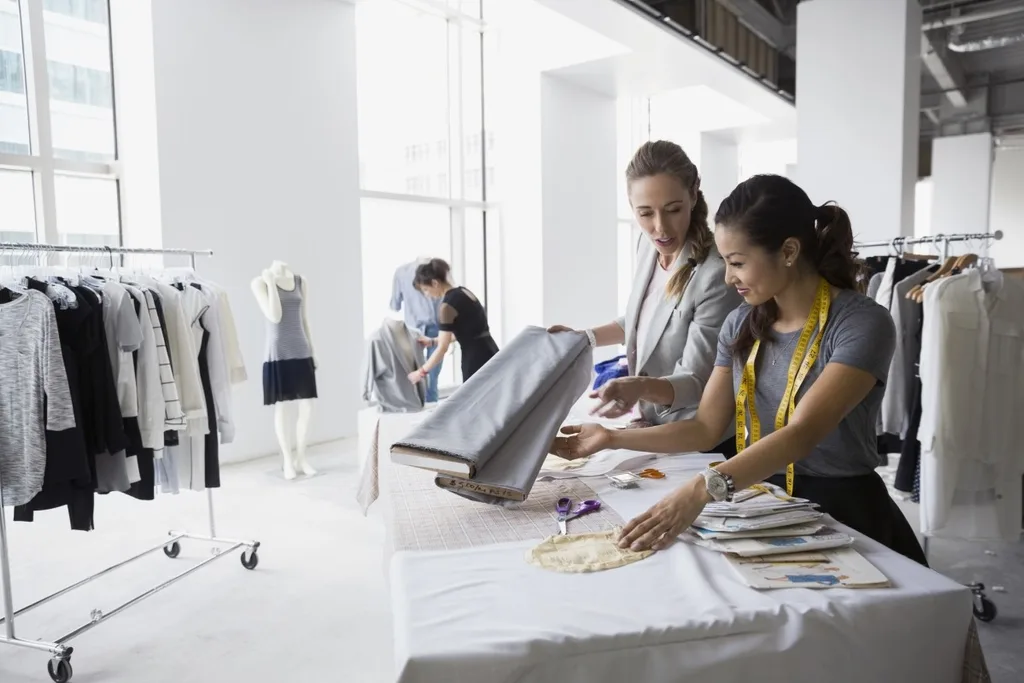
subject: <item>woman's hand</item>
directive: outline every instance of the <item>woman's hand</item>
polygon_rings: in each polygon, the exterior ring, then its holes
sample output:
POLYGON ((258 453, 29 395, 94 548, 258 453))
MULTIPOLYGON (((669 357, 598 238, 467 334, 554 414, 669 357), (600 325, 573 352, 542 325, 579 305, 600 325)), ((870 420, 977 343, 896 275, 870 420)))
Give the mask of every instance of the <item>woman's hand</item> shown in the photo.
POLYGON ((422 369, 418 369, 408 373, 407 377, 411 383, 416 384, 424 379, 426 373, 423 372, 422 369))
POLYGON ((668 546, 695 521, 711 498, 707 492, 705 481, 701 475, 679 489, 671 493, 645 512, 632 520, 623 528, 618 541, 619 547, 635 550, 661 550, 668 546))
POLYGON ((420 336, 417 341, 420 346, 428 347, 434 345, 436 341, 435 339, 424 336, 420 336))
POLYGON ((547 332, 551 333, 568 332, 575 332, 576 330, 567 326, 561 325, 555 325, 548 328, 547 332))
POLYGON ((644 396, 645 388, 645 378, 639 377, 624 377, 612 380, 603 385, 600 389, 591 393, 590 398, 599 399, 599 404, 591 410, 590 414, 613 419, 628 414, 644 396))
POLYGON ((587 424, 583 425, 570 425, 562 428, 561 433, 568 435, 556 437, 549 452, 567 460, 573 460, 589 456, 607 448, 611 440, 611 432, 602 426, 595 424, 587 424))

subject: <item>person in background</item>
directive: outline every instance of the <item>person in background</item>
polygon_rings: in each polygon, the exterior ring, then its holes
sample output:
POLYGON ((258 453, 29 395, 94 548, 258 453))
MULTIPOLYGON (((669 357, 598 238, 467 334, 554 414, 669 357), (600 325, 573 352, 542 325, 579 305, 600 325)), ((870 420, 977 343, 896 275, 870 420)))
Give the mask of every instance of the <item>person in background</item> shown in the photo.
MULTIPOLYGON (((725 285, 725 268, 707 221, 708 207, 700 187, 699 171, 680 146, 668 141, 645 142, 637 151, 625 171, 630 204, 645 238, 640 242, 632 291, 625 316, 587 331, 594 346, 626 345, 629 376, 608 382, 590 396, 600 401, 591 413, 614 418, 628 414, 640 403, 640 426, 664 424, 694 416, 714 364, 719 331, 728 314, 742 301, 733 288, 725 285)), ((728 426, 722 426, 723 443, 709 446, 728 457, 734 452, 733 440, 728 436, 728 426)), ((569 329, 562 326, 553 326, 551 332, 569 329)))
MULTIPOLYGON (((390 302, 390 308, 397 312, 402 310, 406 326, 416 331, 420 336, 421 360, 425 362, 437 344, 433 341, 439 334, 437 314, 438 310, 438 302, 431 299, 415 287, 414 282, 417 267, 427 261, 423 259, 401 265, 395 272, 393 278, 393 289, 390 302)), ((436 402, 438 398, 438 382, 444 359, 442 355, 426 377, 425 398, 426 402, 436 402)))
POLYGON ((781 175, 759 175, 742 182, 722 203, 716 215, 715 241, 726 262, 726 280, 746 301, 728 317, 721 331, 714 369, 694 418, 663 426, 613 432, 596 425, 566 428, 572 435, 557 439, 553 451, 571 459, 609 448, 666 453, 706 450, 735 418, 738 455, 693 478, 624 527, 619 542, 623 547, 663 549, 692 524, 707 504, 765 480, 788 488, 793 496, 809 499, 838 521, 920 563, 927 564, 915 534, 875 470, 885 460, 877 453, 875 428, 895 343, 895 327, 887 309, 856 291, 859 266, 854 258, 852 229, 847 212, 832 204, 814 205, 802 189, 781 175))
POLYGON ((461 349, 462 380, 466 383, 498 350, 497 344, 491 336, 485 309, 475 295, 465 287, 452 285, 449 278, 450 270, 448 263, 441 259, 433 259, 417 267, 414 279, 415 287, 425 295, 441 303, 438 311, 439 331, 434 350, 421 369, 409 373, 409 378, 413 383, 420 381, 438 366, 453 341, 457 341, 461 349))

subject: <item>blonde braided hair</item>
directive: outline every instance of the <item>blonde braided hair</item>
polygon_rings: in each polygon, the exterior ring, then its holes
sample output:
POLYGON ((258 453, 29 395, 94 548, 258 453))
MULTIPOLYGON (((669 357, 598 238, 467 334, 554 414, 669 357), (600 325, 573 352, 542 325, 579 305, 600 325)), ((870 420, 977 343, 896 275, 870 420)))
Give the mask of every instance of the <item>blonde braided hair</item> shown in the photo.
POLYGON ((671 297, 681 298, 697 265, 705 262, 714 243, 713 234, 708 224, 708 207, 700 187, 700 179, 696 166, 677 143, 660 140, 645 142, 635 153, 626 170, 627 186, 636 180, 663 174, 676 178, 695 195, 686 241, 691 244, 692 255, 672 274, 666 286, 666 292, 671 297))

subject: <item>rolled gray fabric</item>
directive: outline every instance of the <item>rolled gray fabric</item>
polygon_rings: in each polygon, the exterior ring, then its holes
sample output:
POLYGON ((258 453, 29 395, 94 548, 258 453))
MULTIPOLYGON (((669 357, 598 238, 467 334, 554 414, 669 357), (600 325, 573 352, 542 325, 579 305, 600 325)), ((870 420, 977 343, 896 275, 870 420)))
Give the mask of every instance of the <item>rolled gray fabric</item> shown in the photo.
MULTIPOLYGON (((558 415, 558 425, 565 418, 571 405, 583 392, 590 377, 591 347, 585 334, 580 332, 549 333, 541 327, 528 327, 503 348, 472 377, 405 438, 391 446, 392 460, 397 463, 432 469, 451 476, 472 480, 515 434, 514 443, 523 437, 517 433, 542 401, 560 414, 562 402, 548 396, 554 388, 556 399, 564 393, 571 396, 563 414, 558 415)), ((550 437, 542 453, 547 453, 550 437)))
POLYGON ((434 482, 440 487, 467 498, 481 502, 500 505, 521 502, 527 498, 536 480, 553 440, 574 404, 588 387, 592 374, 592 355, 588 341, 586 351, 579 354, 550 388, 543 394, 523 400, 531 409, 520 424, 498 448, 491 458, 477 470, 475 477, 469 479, 439 474, 434 482))

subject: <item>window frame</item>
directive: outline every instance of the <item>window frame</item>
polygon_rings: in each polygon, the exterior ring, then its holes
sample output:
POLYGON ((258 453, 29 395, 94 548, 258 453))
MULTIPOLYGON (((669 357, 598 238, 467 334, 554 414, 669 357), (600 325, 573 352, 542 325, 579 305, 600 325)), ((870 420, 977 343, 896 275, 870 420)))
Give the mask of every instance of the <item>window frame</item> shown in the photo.
MULTIPOLYGON (((481 9, 481 18, 469 15, 444 0, 385 0, 406 5, 417 10, 437 15, 447 23, 447 77, 449 110, 448 133, 446 140, 406 145, 404 152, 407 163, 415 165, 423 154, 429 154, 432 145, 444 144, 448 157, 446 196, 440 196, 367 189, 360 183, 360 198, 447 207, 450 215, 451 267, 458 280, 463 279, 468 259, 483 258, 483 292, 473 292, 479 297, 490 317, 497 315, 494 305, 496 301, 489 290, 489 252, 498 239, 489 235, 488 222, 500 211, 499 202, 488 201, 488 163, 493 167, 494 161, 488 152, 493 152, 494 132, 487 126, 486 106, 490 93, 486 73, 485 34, 492 29, 482 17, 485 7, 481 9), (464 43, 467 31, 475 33, 480 42, 480 100, 474 104, 480 108, 480 129, 469 129, 465 126, 463 87, 464 43), (483 254, 467 254, 467 210, 481 210, 483 254), (469 159, 480 162, 480 199, 466 199, 467 191, 466 172, 469 159), (475 136, 479 141, 471 156, 466 143, 468 136, 475 136)), ((438 387, 443 395, 458 385, 442 385, 438 387)), ((457 355, 446 360, 446 365, 457 361, 457 355)), ((433 180, 429 175, 424 177, 428 183, 433 180)), ((405 189, 411 189, 408 177, 405 189)))
MULTIPOLYGON (((113 130, 113 161, 105 162, 85 161, 60 158, 55 155, 52 132, 50 76, 45 33, 44 0, 16 0, 18 4, 22 43, 22 64, 29 133, 29 154, 0 153, 0 167, 10 170, 27 171, 32 174, 34 190, 36 242, 54 245, 63 245, 57 214, 56 175, 79 176, 115 181, 117 196, 118 214, 117 245, 123 245, 124 240, 122 184, 122 166, 119 160, 116 91, 109 0, 106 0, 108 23, 108 53, 110 57, 111 111, 113 130)), ((75 16, 82 21, 91 20, 75 16)))

